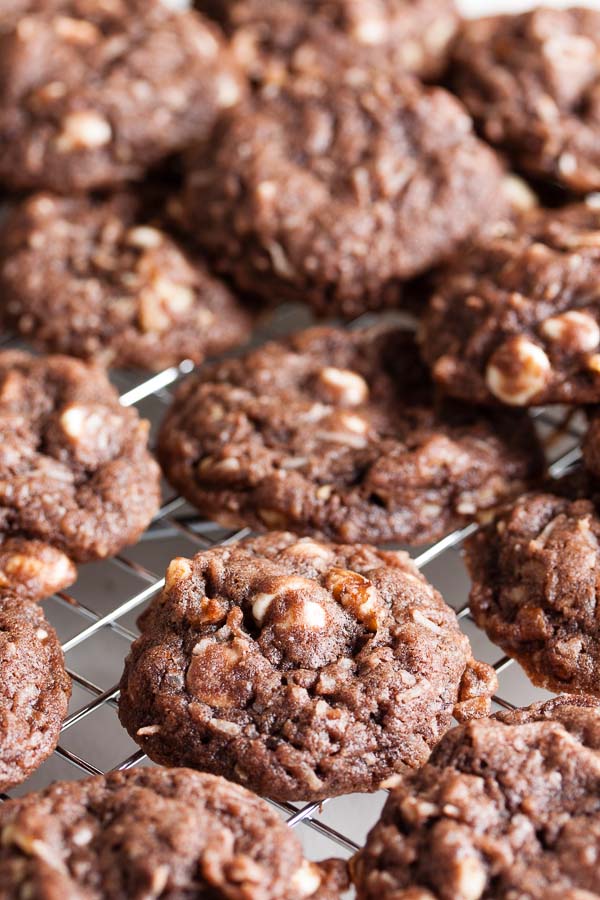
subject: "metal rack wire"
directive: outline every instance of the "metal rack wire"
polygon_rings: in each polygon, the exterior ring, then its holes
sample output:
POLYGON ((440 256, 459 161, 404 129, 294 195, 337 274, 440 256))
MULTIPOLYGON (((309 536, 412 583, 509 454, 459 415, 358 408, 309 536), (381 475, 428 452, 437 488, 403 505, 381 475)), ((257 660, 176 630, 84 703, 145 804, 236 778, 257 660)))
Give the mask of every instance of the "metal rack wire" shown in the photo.
MULTIPOLYGON (((116 711, 122 662, 135 635, 135 618, 165 584, 162 575, 169 560, 178 555, 188 556, 199 550, 238 539, 248 533, 247 529, 233 532, 201 519, 185 501, 167 490, 160 510, 140 542, 112 559, 82 567, 77 583, 67 592, 58 593, 44 603, 46 614, 60 635, 74 689, 70 712, 62 727, 60 743, 54 754, 28 782, 10 793, 15 796, 44 786, 54 780, 125 769, 148 762, 144 754, 134 745, 119 724, 116 711)), ((516 663, 506 657, 474 626, 467 607, 468 582, 460 557, 460 545, 477 527, 472 524, 423 549, 420 553, 412 552, 413 559, 454 608, 473 645, 475 655, 495 665, 501 685, 494 703, 506 709, 549 695, 532 687, 516 663)), ((302 805, 274 803, 290 827, 296 828, 310 858, 353 854, 378 815, 386 793, 358 795, 302 805)), ((134 405, 156 426, 170 401, 171 389, 192 367, 186 363, 147 378, 118 372, 114 377, 123 405, 134 405)), ((556 476, 578 459, 582 425, 575 419, 566 420, 558 411, 539 411, 535 419, 548 451, 552 474, 556 476)), ((283 331, 306 323, 289 314, 283 331)))

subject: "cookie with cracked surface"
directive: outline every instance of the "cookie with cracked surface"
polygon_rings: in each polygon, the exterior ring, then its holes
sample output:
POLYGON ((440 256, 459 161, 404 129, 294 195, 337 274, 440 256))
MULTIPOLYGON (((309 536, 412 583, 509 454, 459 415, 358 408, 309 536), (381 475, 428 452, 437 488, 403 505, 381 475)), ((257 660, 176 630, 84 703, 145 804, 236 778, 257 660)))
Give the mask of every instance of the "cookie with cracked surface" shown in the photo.
POLYGON ((5 539, 22 536, 51 545, 77 561, 105 558, 137 539, 149 523, 159 504, 159 469, 147 449, 148 425, 133 408, 124 408, 102 369, 65 356, 34 357, 21 351, 0 352, 0 532, 5 539))
POLYGON ((319 865, 304 860, 298 839, 269 805, 243 788, 216 777, 182 769, 138 768, 74 782, 55 783, 44 791, 6 802, 0 808, 0 896, 5 900, 27 897, 84 897, 94 900, 142 900, 183 897, 261 900, 336 900, 345 882, 341 861, 328 861, 319 865))
POLYGON ((189 254, 183 244, 167 233, 160 222, 146 221, 140 209, 141 203, 134 194, 120 194, 100 203, 85 197, 62 198, 51 194, 38 194, 24 200, 11 212, 0 233, 0 282, 4 323, 46 350, 99 360, 103 365, 129 366, 160 370, 189 358, 198 364, 208 355, 218 354, 245 340, 250 334, 250 317, 225 285, 211 275, 201 261, 189 254))
POLYGON ((241 66, 259 83, 279 83, 286 73, 301 74, 330 75, 344 69, 356 70, 366 66, 376 70, 403 71, 428 79, 439 77, 446 67, 450 44, 460 22, 454 0, 328 0, 280 0, 276 3, 266 0, 197 0, 196 7, 219 21, 230 38, 233 52, 241 66))
MULTIPOLYGON (((57 745, 61 725, 66 715, 71 691, 71 682, 65 670, 63 654, 56 633, 46 620, 40 606, 23 602, 20 598, 3 590, 0 596, 0 668, 2 675, 0 682, 0 790, 4 791, 21 783, 51 754, 57 745)), ((0 876, 0 896, 5 883, 0 876)))
POLYGON ((49 189, 66 193, 95 189, 142 178, 150 167, 210 132, 219 113, 240 98, 244 84, 217 28, 194 11, 171 11, 159 0, 109 0, 31 0, 24 15, 16 15, 0 29, 0 181, 12 189, 49 189))
POLYGON ((598 98, 600 90, 600 11, 583 7, 559 10, 542 7, 519 15, 503 15, 465 22, 453 50, 454 85, 459 95, 479 124, 486 138, 506 151, 518 167, 531 175, 557 182, 572 191, 583 194, 600 188, 600 126, 598 116, 598 98))
POLYGON ((437 383, 448 393, 471 402, 524 406, 553 403, 592 403, 600 401, 600 304, 597 299, 600 280, 600 207, 593 197, 587 203, 575 204, 559 210, 532 210, 516 225, 507 227, 440 272, 422 324, 421 349, 437 383))
POLYGON ((468 638, 460 631, 456 616, 403 552, 381 551, 367 545, 337 545, 318 542, 282 532, 199 553, 192 560, 177 558, 169 565, 164 592, 140 619, 142 635, 133 645, 122 677, 119 712, 123 725, 153 760, 170 765, 187 765, 224 776, 278 800, 314 800, 356 791, 374 791, 399 771, 422 764, 453 718, 485 715, 497 680, 491 667, 473 660, 468 638))
POLYGON ((168 480, 205 514, 229 526, 247 523, 256 529, 282 528, 344 542, 368 541, 376 544, 395 541, 418 545, 436 539, 520 491, 541 471, 541 452, 528 416, 490 413, 453 401, 438 400, 420 360, 412 333, 392 325, 351 331, 326 327, 311 329, 200 371, 182 385, 160 429, 158 455, 168 480))
POLYGON ((191 157, 183 199, 188 229, 221 271, 230 276, 241 290, 269 302, 276 298, 309 303, 319 314, 359 315, 366 310, 399 304, 403 282, 446 258, 478 229, 507 213, 502 169, 494 152, 475 137, 470 118, 460 103, 442 88, 425 88, 412 79, 380 75, 354 79, 343 76, 325 81, 304 76, 286 80, 277 90, 266 89, 223 116, 210 143, 191 157))
POLYGON ((572 498, 549 493, 536 493, 523 496, 501 513, 496 520, 468 539, 465 545, 466 562, 472 581, 470 605, 473 618, 508 655, 516 658, 536 685, 557 691, 600 695, 600 631, 596 614, 600 549, 600 517, 596 503, 588 499, 572 498))
POLYGON ((600 832, 600 705, 591 697, 560 697, 549 701, 462 725, 446 734, 422 770, 402 776, 389 798, 378 823, 371 831, 364 849, 350 862, 359 900, 507 900, 518 897, 543 900, 565 897, 592 900, 599 896, 597 845, 600 832))

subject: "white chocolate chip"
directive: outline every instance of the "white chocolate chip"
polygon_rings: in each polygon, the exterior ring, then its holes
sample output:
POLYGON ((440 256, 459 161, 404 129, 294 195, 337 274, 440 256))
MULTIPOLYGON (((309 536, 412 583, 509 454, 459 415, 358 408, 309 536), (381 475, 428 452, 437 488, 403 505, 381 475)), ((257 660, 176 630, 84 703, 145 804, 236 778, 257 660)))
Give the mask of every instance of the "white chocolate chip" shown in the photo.
POLYGON ((169 329, 174 317, 182 315, 190 310, 195 300, 195 293, 191 287, 179 284, 159 276, 148 288, 140 293, 138 318, 141 328, 148 333, 162 333, 169 329))
MULTIPOLYGON (((278 596, 300 590, 307 590, 312 591, 315 586, 315 582, 310 579, 299 576, 282 576, 275 579, 272 591, 267 593, 260 593, 255 596, 252 608, 252 613, 255 620, 258 624, 262 624, 269 608, 273 602, 278 596)), ((311 604, 317 606, 324 622, 325 614, 319 604, 311 604)), ((307 614, 317 618, 320 615, 314 612, 307 614)))
POLYGON ((89 844, 93 837, 93 830, 88 826, 84 825, 74 832, 71 838, 72 842, 77 846, 85 846, 89 844))
POLYGON ((303 623, 309 628, 314 629, 323 629, 326 624, 326 615, 325 611, 321 605, 313 601, 306 601, 302 607, 302 613, 301 615, 303 623))
POLYGON ((110 142, 112 137, 112 129, 108 121, 97 113, 90 111, 81 111, 72 113, 66 116, 62 124, 62 130, 57 140, 57 146, 61 152, 69 152, 75 150, 88 150, 101 148, 110 142))
POLYGON ((292 876, 291 883, 294 890, 302 899, 307 898, 312 896, 319 888, 322 880, 320 872, 316 865, 308 861, 304 861, 299 869, 292 876))
POLYGON ((36 634, 37 639, 43 642, 47 640, 49 636, 48 632, 44 629, 41 628, 37 629, 36 634))
POLYGON ((366 402, 369 392, 368 386, 364 378, 354 371, 332 367, 324 367, 319 374, 319 383, 326 388, 331 399, 337 403, 350 406, 357 406, 366 402))
POLYGON ((551 366, 548 357, 542 348, 524 336, 517 336, 508 340, 496 350, 489 363, 486 372, 486 383, 492 394, 505 403, 517 406, 526 404, 544 389, 551 373, 551 366))
POLYGON ((255 620, 258 624, 262 624, 270 606, 275 598, 275 594, 263 593, 257 595, 252 606, 252 613, 255 620))
POLYGON ((57 35, 63 39, 69 42, 80 45, 92 45, 98 42, 101 36, 99 31, 91 22, 66 16, 59 16, 54 19, 54 29, 57 35))
POLYGON ((417 609, 412 609, 411 615, 414 622, 421 625, 431 631, 437 634, 442 634, 443 630, 434 622, 417 609))
POLYGON ((150 884, 151 895, 149 896, 159 897, 163 892, 167 886, 170 872, 169 867, 165 864, 164 864, 157 867, 152 874, 151 885, 150 884))
POLYGON ((159 230, 150 226, 137 226, 129 230, 126 235, 127 244, 143 249, 150 249, 158 247, 164 241, 164 234, 159 230))
POLYGON ((226 74, 222 74, 216 78, 217 105, 221 108, 228 108, 233 106, 239 102, 241 95, 240 86, 237 80, 231 76, 226 74))
POLYGON ((161 726, 157 724, 145 726, 138 729, 136 733, 139 736, 146 736, 158 734, 161 730, 161 726))
POLYGON ((354 36, 359 43, 371 46, 383 43, 386 39, 388 32, 388 26, 386 22, 383 18, 371 18, 365 17, 357 22, 353 30, 354 36))
POLYGON ((550 340, 564 343, 567 349, 571 347, 580 352, 590 352, 596 349, 600 343, 600 328, 596 320, 589 314, 574 310, 572 310, 548 319, 541 325, 540 330, 543 335, 550 340))
POLYGON ((458 873, 454 896, 459 900, 478 900, 484 892, 487 882, 487 876, 485 868, 477 858, 473 857, 467 857, 460 860, 458 864, 458 873))

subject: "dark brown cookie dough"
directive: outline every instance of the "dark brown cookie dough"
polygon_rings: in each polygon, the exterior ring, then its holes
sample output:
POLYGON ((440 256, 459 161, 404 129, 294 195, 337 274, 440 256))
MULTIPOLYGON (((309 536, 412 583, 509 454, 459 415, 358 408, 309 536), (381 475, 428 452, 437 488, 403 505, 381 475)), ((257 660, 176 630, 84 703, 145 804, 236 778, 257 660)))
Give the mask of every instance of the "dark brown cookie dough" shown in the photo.
POLYGON ((139 768, 78 781, 57 783, 43 791, 0 805, 0 897, 4 900, 19 900, 24 897, 85 898, 89 900, 150 900, 154 898, 203 898, 217 900, 336 900, 344 883, 342 864, 332 861, 319 865, 304 860, 298 839, 269 805, 244 789, 219 778, 186 770, 139 768))
POLYGON ((458 93, 480 126, 486 138, 508 152, 516 165, 532 175, 558 182, 573 191, 584 194, 600 188, 600 11, 583 7, 559 10, 542 7, 519 15, 495 16, 465 23, 454 49, 454 83, 458 93))
POLYGON ((241 66, 258 82, 279 83, 286 74, 329 74, 344 69, 356 70, 363 67, 371 67, 377 71, 402 71, 431 79, 441 75, 447 64, 449 46, 457 28, 459 19, 454 0, 300 0, 224 0, 197 0, 196 8, 218 20, 230 37, 233 52, 241 66))
POLYGON ((352 331, 332 328, 313 328, 197 373, 182 385, 160 430, 158 453, 169 481, 205 514, 227 525, 249 524, 257 529, 283 528, 345 542, 368 541, 376 544, 391 541, 419 544, 436 539, 521 490, 540 470, 540 449, 527 416, 491 414, 460 403, 437 400, 411 334, 393 325, 352 331))
POLYGON ((600 831, 600 708, 592 698, 560 697, 550 701, 459 726, 446 734, 422 770, 402 776, 387 802, 379 822, 372 830, 365 846, 350 864, 360 900, 514 900, 521 897, 530 900, 593 900, 599 896, 598 842, 600 831))
POLYGON ((422 325, 421 342, 423 355, 432 368, 434 379, 450 394, 475 403, 501 403, 518 406, 554 403, 591 403, 600 401, 600 206, 593 197, 586 203, 575 204, 560 210, 532 210, 515 227, 508 226, 441 272, 422 325))
POLYGON ((586 499, 571 499, 550 493, 527 494, 502 512, 498 518, 468 540, 465 546, 466 563, 472 579, 470 605, 473 618, 507 654, 516 658, 536 685, 558 691, 600 695, 600 623, 597 615, 598 573, 600 569, 600 517, 595 503, 586 499))
POLYGON ((0 233, 0 263, 1 319, 43 349, 100 360, 105 365, 130 366, 159 370, 188 358, 198 363, 247 339, 250 331, 250 318, 224 284, 210 275, 206 267, 165 231, 162 223, 147 222, 141 213, 139 199, 131 194, 121 194, 101 203, 87 198, 62 198, 48 194, 38 194, 25 200, 12 211, 0 233))
POLYGON ((342 76, 325 81, 308 77, 292 78, 277 90, 266 89, 222 118, 212 141, 191 160, 184 198, 188 228, 221 270, 231 276, 241 290, 270 302, 285 299, 309 303, 319 314, 358 315, 368 309, 398 304, 403 281, 440 262, 475 232, 507 211, 501 169, 496 155, 473 135, 470 117, 456 99, 442 89, 427 89, 410 79, 382 75, 360 78, 342 76))
POLYGON ((25 13, 0 27, 0 181, 12 189, 45 188, 65 192, 103 187, 142 177, 147 170, 190 142, 207 135, 220 111, 240 99, 244 85, 217 29, 194 11, 173 12, 159 0, 31 0, 25 13))
POLYGON ((282 800, 313 800, 351 792, 376 790, 398 771, 422 764, 455 715, 461 719, 485 714, 497 680, 491 667, 473 660, 468 640, 459 628, 456 616, 403 552, 379 551, 370 546, 323 544, 288 533, 278 533, 198 553, 192 560, 177 558, 169 565, 164 592, 141 618, 142 636, 133 644, 121 683, 120 718, 131 735, 155 761, 172 765, 187 765, 226 776, 270 797, 282 800))
POLYGON ((101 369, 64 356, 34 357, 19 351, 5 351, 0 354, 0 533, 6 538, 25 536, 52 545, 77 561, 107 557, 135 540, 149 523, 159 504, 159 471, 147 448, 148 422, 140 419, 135 409, 120 406, 116 392, 101 369))
MULTIPOLYGON (((41 608, 34 604, 22 602, 21 598, 1 590, 0 600, 0 791, 4 791, 24 781, 54 750, 58 742, 60 727, 66 714, 71 691, 71 682, 65 670, 62 651, 56 634, 45 618, 41 608)), ((4 881, 0 873, 0 896, 4 896, 4 881)))

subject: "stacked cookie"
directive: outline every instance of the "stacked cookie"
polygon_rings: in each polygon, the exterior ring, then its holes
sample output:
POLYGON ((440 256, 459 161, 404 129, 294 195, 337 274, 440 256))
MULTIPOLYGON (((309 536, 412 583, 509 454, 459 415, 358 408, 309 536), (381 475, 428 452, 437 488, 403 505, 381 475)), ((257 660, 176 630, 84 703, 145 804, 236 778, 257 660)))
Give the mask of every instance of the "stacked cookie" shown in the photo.
POLYGON ((600 218, 599 187, 600 11, 547 9, 462 23, 452 0, 232 0, 184 5, 148 0, 14 0, 0 9, 0 183, 10 196, 0 231, 0 321, 45 354, 0 351, 0 791, 22 783, 56 747, 71 691, 60 644, 36 602, 72 583, 78 564, 113 556, 139 539, 160 506, 159 467, 148 447, 148 423, 118 400, 106 368, 194 370, 179 386, 159 430, 155 455, 167 480, 206 520, 263 533, 172 560, 162 590, 143 613, 120 680, 119 720, 155 766, 57 785, 0 805, 0 898, 238 898, 242 900, 336 900, 353 880, 358 897, 415 900, 586 898, 600 897, 600 631, 597 611, 600 504, 600 218), (475 659, 456 615, 398 544, 417 548, 467 526, 472 618, 540 685, 565 694, 546 703, 490 717, 497 680, 493 668, 475 659), (391 788, 382 817, 349 867, 337 859, 314 865, 260 794, 281 804, 391 788), (530 409, 544 403, 586 408, 590 423, 581 466, 558 481, 549 480, 530 409), (409 309, 408 325, 383 315, 351 327, 328 323, 204 364, 248 340, 255 320, 285 300, 302 304, 317 316, 346 318, 409 309))

